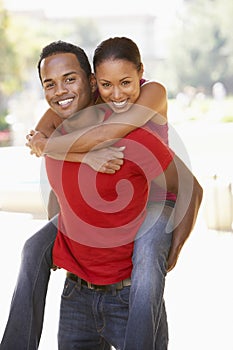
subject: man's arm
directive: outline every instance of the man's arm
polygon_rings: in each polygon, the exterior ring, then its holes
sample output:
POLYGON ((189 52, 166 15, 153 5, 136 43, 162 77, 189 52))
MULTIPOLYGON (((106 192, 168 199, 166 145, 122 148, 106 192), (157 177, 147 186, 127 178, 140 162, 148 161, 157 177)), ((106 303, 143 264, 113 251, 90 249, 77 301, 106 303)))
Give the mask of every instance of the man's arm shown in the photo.
POLYGON ((35 128, 36 131, 38 131, 43 134, 47 138, 51 136, 58 127, 63 121, 62 118, 57 115, 54 111, 49 108, 43 115, 37 124, 35 128))
POLYGON ((173 224, 173 235, 171 247, 169 252, 168 263, 167 267, 168 271, 172 270, 176 265, 181 249, 188 238, 195 224, 200 205, 202 200, 203 192, 202 188, 194 176, 183 162, 175 155, 173 160, 163 174, 158 177, 155 182, 164 187, 164 178, 167 186, 167 191, 177 194, 177 198, 172 218, 173 224))
POLYGON ((49 220, 53 218, 54 216, 60 212, 60 206, 58 202, 57 198, 53 190, 51 190, 49 194, 49 196, 47 208, 47 216, 49 220))

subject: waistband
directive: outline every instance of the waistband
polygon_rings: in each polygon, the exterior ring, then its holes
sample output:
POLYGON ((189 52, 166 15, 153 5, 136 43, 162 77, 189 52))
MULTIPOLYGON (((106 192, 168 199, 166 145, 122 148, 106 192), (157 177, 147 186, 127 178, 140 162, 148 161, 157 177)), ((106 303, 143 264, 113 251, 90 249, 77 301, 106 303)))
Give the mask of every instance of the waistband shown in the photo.
POLYGON ((129 278, 123 280, 114 284, 103 285, 99 285, 93 284, 84 280, 78 276, 70 272, 67 272, 67 278, 71 279, 73 281, 77 282, 80 287, 83 286, 88 287, 86 288, 98 291, 117 291, 121 290, 125 287, 131 286, 131 279, 129 278))

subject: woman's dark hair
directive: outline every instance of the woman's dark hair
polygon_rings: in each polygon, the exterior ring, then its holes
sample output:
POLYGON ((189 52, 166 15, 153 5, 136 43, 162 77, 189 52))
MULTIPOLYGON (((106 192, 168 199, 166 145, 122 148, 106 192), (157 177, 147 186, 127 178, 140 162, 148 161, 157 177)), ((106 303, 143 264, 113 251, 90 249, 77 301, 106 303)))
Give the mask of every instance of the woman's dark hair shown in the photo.
POLYGON ((137 45, 130 39, 125 37, 113 37, 115 38, 110 38, 101 42, 97 47, 94 52, 93 63, 94 71, 96 71, 96 67, 104 61, 109 59, 114 60, 126 60, 133 63, 138 71, 140 70, 142 65, 140 52, 137 45))
POLYGON ((80 66, 86 74, 88 78, 90 77, 91 73, 91 67, 87 56, 83 49, 77 46, 67 42, 61 41, 55 41, 44 47, 40 55, 39 61, 37 65, 39 76, 41 81, 41 75, 40 68, 41 62, 43 59, 56 54, 61 53, 71 53, 75 54, 80 65, 80 66))

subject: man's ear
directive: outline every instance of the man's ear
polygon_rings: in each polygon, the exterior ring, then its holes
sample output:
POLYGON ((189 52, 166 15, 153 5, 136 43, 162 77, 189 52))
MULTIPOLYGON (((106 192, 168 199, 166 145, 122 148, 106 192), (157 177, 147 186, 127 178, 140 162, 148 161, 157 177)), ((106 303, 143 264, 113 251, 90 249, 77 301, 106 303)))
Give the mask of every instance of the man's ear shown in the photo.
POLYGON ((94 74, 92 73, 90 77, 90 81, 91 91, 94 92, 96 91, 97 87, 96 79, 94 74))

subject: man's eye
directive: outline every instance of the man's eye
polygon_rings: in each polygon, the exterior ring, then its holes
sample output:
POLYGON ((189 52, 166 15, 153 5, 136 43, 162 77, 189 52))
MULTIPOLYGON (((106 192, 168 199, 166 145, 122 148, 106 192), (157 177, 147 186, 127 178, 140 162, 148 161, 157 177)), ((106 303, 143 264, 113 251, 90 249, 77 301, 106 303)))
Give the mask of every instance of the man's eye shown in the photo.
POLYGON ((54 84, 52 83, 47 83, 49 84, 45 84, 44 87, 46 89, 50 89, 54 87, 54 84))
POLYGON ((71 83, 75 81, 75 78, 71 77, 67 78, 66 81, 67 83, 71 83))

